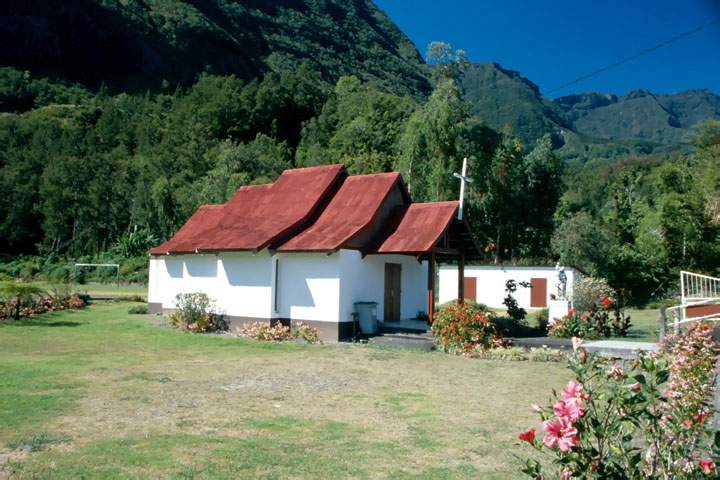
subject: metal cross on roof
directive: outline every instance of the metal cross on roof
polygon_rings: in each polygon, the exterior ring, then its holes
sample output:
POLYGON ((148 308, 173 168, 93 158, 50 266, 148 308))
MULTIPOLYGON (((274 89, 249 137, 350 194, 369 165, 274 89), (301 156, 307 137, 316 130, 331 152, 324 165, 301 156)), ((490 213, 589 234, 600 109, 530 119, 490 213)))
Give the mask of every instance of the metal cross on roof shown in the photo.
POLYGON ((460 179, 460 186, 459 205, 457 217, 459 221, 463 219, 463 208, 465 188, 465 183, 472 183, 472 179, 467 176, 467 156, 463 160, 462 173, 452 173, 456 178, 460 179))

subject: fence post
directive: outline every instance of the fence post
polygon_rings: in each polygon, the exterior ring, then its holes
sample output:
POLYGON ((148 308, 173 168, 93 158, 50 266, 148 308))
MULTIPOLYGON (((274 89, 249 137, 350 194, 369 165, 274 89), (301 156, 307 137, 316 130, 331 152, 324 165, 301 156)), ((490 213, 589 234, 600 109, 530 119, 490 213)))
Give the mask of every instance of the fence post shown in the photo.
POLYGON ((659 339, 661 342, 664 340, 666 332, 666 326, 667 318, 666 307, 662 307, 660 310, 659 329, 659 339))

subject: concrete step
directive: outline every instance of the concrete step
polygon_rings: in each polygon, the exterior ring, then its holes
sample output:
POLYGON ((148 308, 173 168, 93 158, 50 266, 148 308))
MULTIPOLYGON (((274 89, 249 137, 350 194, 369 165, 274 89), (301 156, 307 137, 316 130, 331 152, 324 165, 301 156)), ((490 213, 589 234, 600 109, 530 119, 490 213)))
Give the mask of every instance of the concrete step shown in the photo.
POLYGON ((429 334, 431 330, 429 325, 424 326, 422 325, 415 325, 399 323, 392 323, 380 322, 378 325, 378 331, 381 333, 404 333, 429 334))
POLYGON ((599 341, 590 341, 582 344, 582 348, 584 348, 588 351, 607 358, 630 359, 637 358, 639 352, 655 352, 659 348, 657 343, 624 341, 618 340, 601 340, 599 341))
POLYGON ((383 333, 368 339, 368 343, 372 345, 426 351, 431 351, 434 346, 434 338, 429 334, 405 333, 383 333))

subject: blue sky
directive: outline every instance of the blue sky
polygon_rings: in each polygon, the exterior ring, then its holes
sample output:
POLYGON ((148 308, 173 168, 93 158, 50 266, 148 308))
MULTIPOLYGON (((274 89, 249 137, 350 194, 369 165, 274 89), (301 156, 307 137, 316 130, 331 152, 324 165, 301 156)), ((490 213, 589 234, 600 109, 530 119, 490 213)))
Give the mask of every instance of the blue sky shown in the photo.
MULTIPOLYGON (((573 0, 534 1, 528 0, 375 0, 376 4, 410 37, 424 56, 428 42, 440 40, 466 50, 471 61, 500 63, 504 67, 519 71, 546 92, 585 74, 615 62, 720 17, 720 0, 607 0, 601 1, 573 0)), ((720 94, 720 23, 635 60, 549 95, 553 97, 585 91, 612 92, 620 95, 636 88, 645 88, 657 93, 665 93, 706 88, 720 94)))

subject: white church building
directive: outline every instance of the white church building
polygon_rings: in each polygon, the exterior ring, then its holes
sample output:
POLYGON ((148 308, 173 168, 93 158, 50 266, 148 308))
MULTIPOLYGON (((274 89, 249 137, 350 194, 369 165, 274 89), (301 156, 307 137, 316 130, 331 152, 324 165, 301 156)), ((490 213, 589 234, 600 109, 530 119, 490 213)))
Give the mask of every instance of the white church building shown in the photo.
MULTIPOLYGON (((440 261, 464 264, 464 258, 480 256, 471 239, 467 222, 458 219, 458 202, 412 203, 400 173, 349 176, 343 164, 286 170, 273 184, 244 186, 225 204, 201 206, 173 237, 150 251, 148 304, 151 312, 160 313, 175 309, 175 298, 178 293, 205 292, 215 303, 217 312, 223 315, 233 329, 237 330, 246 322, 262 321, 290 324, 301 321, 317 328, 324 341, 337 341, 353 334, 355 302, 376 302, 379 321, 390 322, 431 314, 434 307, 436 263, 440 261)), ((456 298, 465 285, 458 276, 455 282, 456 298)))

